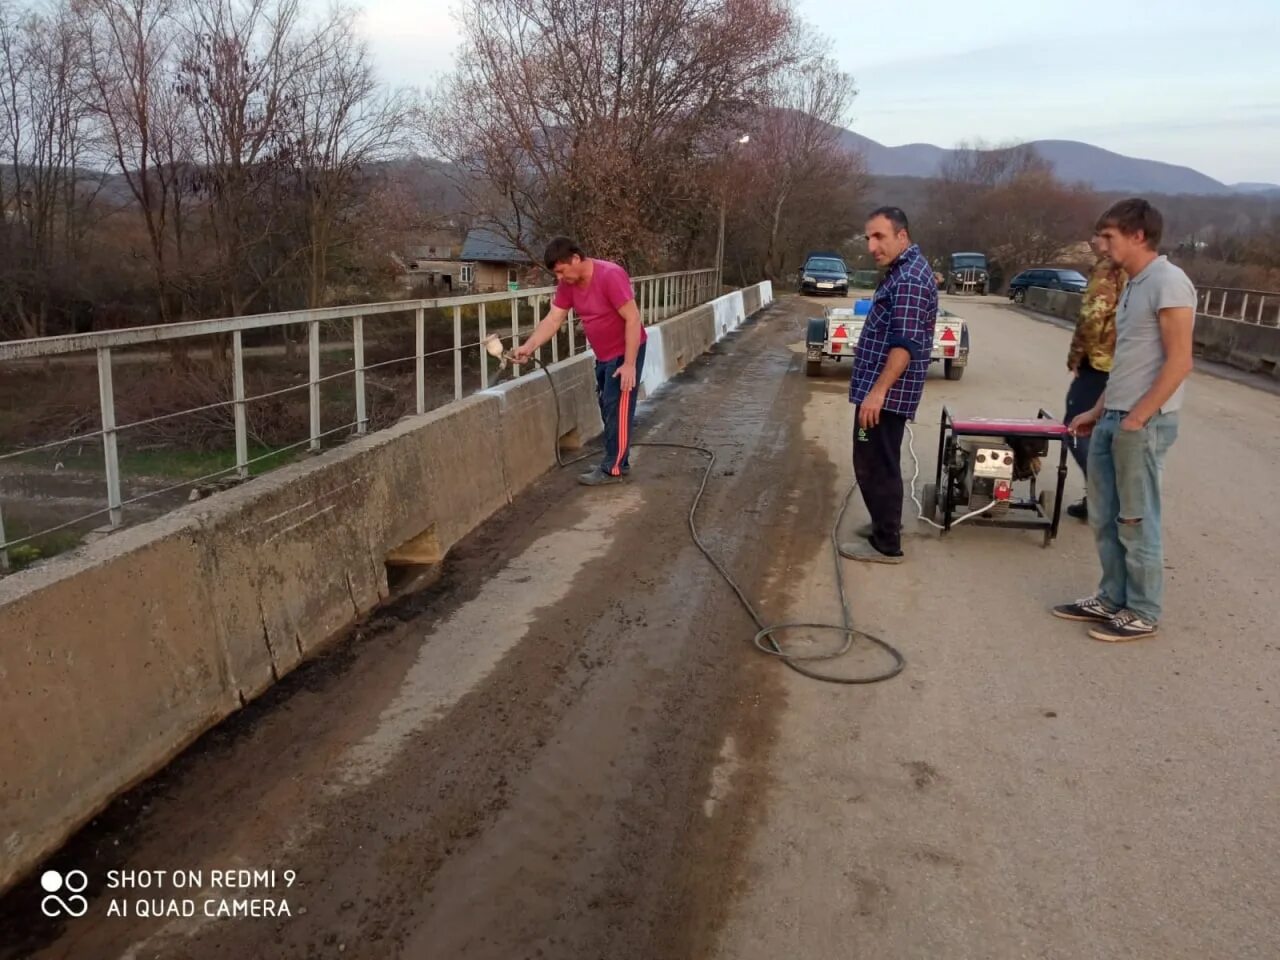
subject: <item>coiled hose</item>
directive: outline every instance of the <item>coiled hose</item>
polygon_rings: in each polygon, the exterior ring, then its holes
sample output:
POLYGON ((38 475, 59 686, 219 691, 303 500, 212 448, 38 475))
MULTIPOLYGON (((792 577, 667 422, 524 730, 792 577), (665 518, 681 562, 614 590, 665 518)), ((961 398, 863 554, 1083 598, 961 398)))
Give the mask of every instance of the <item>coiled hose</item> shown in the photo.
MULTIPOLYGON (((905 668, 905 659, 897 649, 885 640, 854 628, 840 562, 838 532, 856 487, 856 481, 849 487, 831 529, 830 539, 837 586, 843 617, 843 625, 803 622, 767 624, 732 576, 699 537, 696 521, 696 514, 716 460, 715 451, 699 445, 666 441, 641 441, 630 443, 632 447, 663 448, 698 452, 708 460, 688 514, 688 526, 694 543, 734 592, 758 628, 753 640, 754 646, 763 653, 779 658, 790 668, 805 677, 824 682, 853 685, 879 683, 897 675, 905 668), (806 662, 832 660, 845 656, 859 637, 884 650, 893 660, 893 664, 883 672, 868 676, 848 677, 824 673, 805 665, 806 662), (775 634, 790 628, 839 633, 844 639, 835 651, 803 654, 787 652, 781 647, 775 634)), ((597 455, 589 452, 567 460, 563 458, 558 441, 561 434, 560 398, 554 375, 536 358, 529 358, 548 377, 556 407, 556 460, 561 469, 597 455)))

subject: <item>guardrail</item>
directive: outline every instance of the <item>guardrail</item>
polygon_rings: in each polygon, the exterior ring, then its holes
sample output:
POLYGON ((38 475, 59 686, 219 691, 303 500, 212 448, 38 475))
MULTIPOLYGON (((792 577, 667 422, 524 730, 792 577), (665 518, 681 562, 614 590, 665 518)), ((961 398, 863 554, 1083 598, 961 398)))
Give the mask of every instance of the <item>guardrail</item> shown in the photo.
POLYGON ((1218 287, 1198 287, 1198 312, 1211 316, 1265 326, 1280 326, 1280 292, 1218 287))
MULTIPOLYGON (((106 499, 99 509, 7 537, 0 503, 0 572, 10 571, 13 549, 106 518, 104 532, 124 526, 126 508, 225 478, 239 482, 287 455, 321 450, 325 444, 370 432, 369 390, 371 379, 382 371, 413 364, 413 408, 402 395, 396 398, 404 413, 428 411, 428 360, 452 354, 452 390, 442 394, 446 403, 488 386, 496 364, 481 344, 490 333, 514 337, 540 320, 555 288, 543 287, 519 291, 365 304, 160 325, 0 343, 0 381, 60 366, 68 377, 80 374, 73 366, 97 366, 96 411, 74 410, 75 418, 98 429, 82 429, 43 442, 0 447, 0 472, 38 454, 60 454, 73 446, 100 448, 106 499), (229 420, 235 449, 227 466, 127 497, 122 483, 120 440, 195 416, 229 420), (138 367, 151 372, 166 363, 201 368, 208 402, 176 409, 151 409, 152 415, 123 421, 118 417, 117 375, 138 367), (252 404, 282 403, 305 392, 309 428, 304 439, 270 446, 269 451, 251 457, 249 415, 252 404), (305 331, 306 374, 298 373, 296 382, 255 393, 249 390, 246 358, 292 356, 300 345, 289 337, 290 330, 305 331), (322 390, 345 380, 352 390, 339 398, 349 411, 341 425, 325 426, 322 390), (394 352, 398 340, 407 343, 411 317, 414 350, 366 363, 367 351, 374 345, 394 352), (272 336, 285 344, 254 345, 245 341, 272 336), (452 341, 438 349, 428 349, 430 340, 452 341), (338 363, 338 368, 325 373, 325 358, 338 363)), ((646 326, 713 299, 719 292, 714 269, 664 273, 633 278, 637 303, 646 326)), ((549 345, 552 363, 586 350, 578 319, 573 316, 549 345)), ((396 395, 409 386, 403 381, 379 387, 396 395)), ((530 375, 532 368, 512 371, 512 376, 530 375)), ((47 389, 65 389, 48 379, 47 389)))

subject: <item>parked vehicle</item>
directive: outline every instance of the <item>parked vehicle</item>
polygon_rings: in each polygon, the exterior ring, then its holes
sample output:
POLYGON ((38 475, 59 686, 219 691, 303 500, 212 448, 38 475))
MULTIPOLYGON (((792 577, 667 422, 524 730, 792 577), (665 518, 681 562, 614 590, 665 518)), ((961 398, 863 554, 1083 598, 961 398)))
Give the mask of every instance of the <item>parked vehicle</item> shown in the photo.
POLYGON ((1026 291, 1029 287, 1041 287, 1049 289, 1058 289, 1076 293, 1083 293, 1087 287, 1088 279, 1076 270, 1057 268, 1034 268, 1019 272, 1010 280, 1008 288, 1008 297, 1019 304, 1025 301, 1026 291))
POLYGON ((850 282, 849 272, 843 259, 833 255, 809 255, 800 271, 799 284, 800 292, 804 294, 829 294, 847 296, 850 282))
POLYGON ((952 294, 958 290, 971 291, 984 296, 989 290, 989 268, 986 256, 978 252, 958 252, 949 254, 948 262, 944 275, 946 293, 952 294))

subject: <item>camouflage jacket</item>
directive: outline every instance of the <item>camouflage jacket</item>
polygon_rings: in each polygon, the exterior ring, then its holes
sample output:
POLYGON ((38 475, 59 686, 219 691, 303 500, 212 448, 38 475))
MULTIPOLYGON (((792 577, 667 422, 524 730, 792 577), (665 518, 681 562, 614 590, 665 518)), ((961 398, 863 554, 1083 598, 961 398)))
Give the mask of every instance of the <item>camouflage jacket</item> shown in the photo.
POLYGON ((1067 361, 1068 369, 1075 369, 1086 356, 1094 369, 1104 372, 1110 372, 1116 341, 1115 319, 1117 303, 1127 281, 1125 271, 1104 256, 1093 269, 1084 295, 1067 361))

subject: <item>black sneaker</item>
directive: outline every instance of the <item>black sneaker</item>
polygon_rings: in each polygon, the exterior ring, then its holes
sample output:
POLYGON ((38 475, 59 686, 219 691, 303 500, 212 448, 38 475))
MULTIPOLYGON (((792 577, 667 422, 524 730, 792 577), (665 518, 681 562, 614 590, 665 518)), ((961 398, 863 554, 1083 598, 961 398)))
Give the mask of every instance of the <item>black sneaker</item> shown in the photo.
POLYGON ((1070 603, 1053 607, 1052 613, 1059 618, 1075 621, 1106 623, 1115 618, 1120 611, 1105 604, 1097 597, 1093 596, 1070 603))
POLYGON ((1082 521, 1088 521, 1087 498, 1082 499, 1067 506, 1065 511, 1069 516, 1082 521))
POLYGON ((601 467, 598 466, 594 469, 578 476, 578 482, 584 485, 593 486, 622 483, 625 477, 612 475, 604 471, 601 467))
POLYGON ((1122 610, 1107 622, 1091 627, 1088 632, 1091 637, 1106 642, 1124 642, 1149 637, 1157 634, 1157 625, 1128 610, 1122 610))

